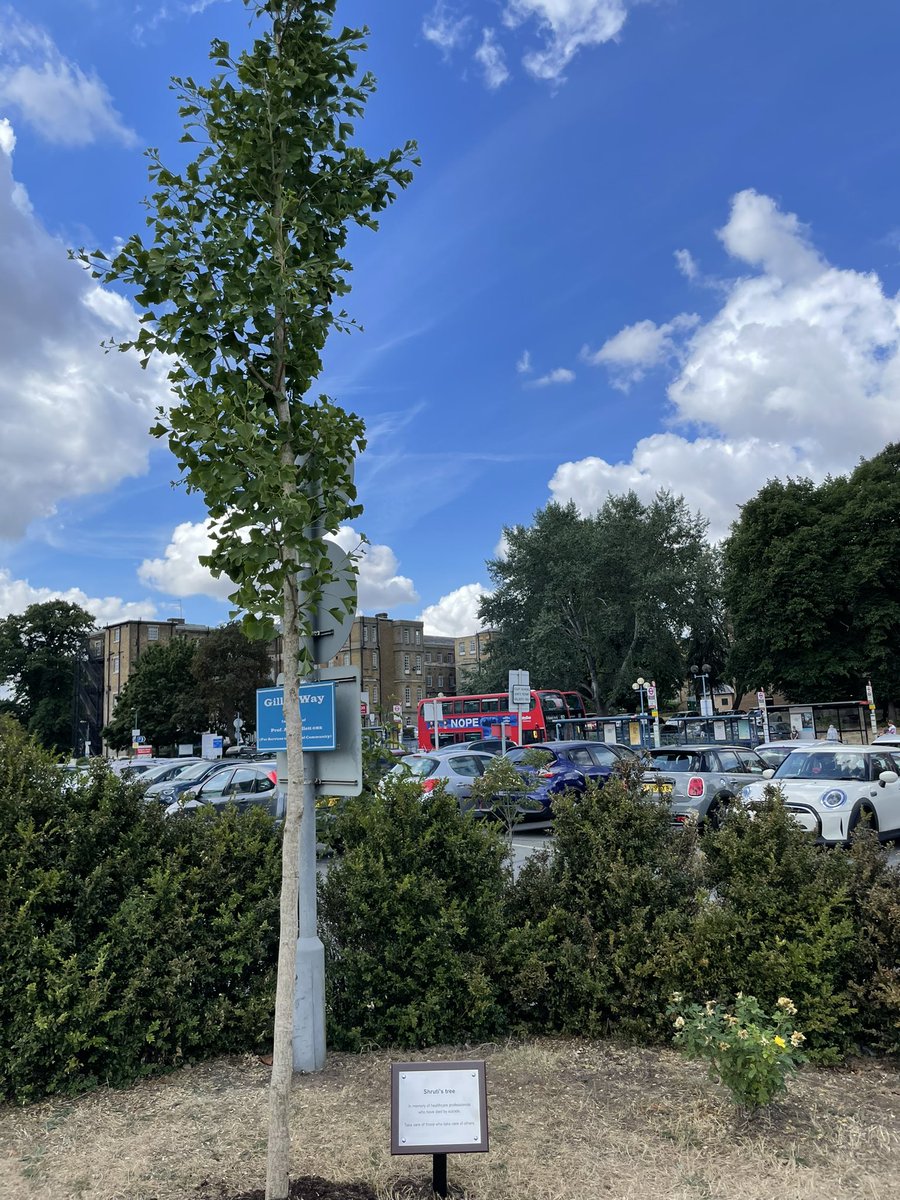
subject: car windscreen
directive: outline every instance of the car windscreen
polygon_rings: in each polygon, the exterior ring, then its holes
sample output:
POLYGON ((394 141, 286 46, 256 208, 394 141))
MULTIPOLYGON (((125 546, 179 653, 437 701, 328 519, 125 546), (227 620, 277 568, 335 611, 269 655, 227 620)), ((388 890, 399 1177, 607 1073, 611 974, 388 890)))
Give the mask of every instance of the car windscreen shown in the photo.
POLYGON ((508 752, 506 758, 515 765, 534 766, 548 765, 556 760, 556 755, 552 752, 542 748, 532 746, 530 747, 519 747, 508 752))
POLYGON ((775 779, 816 779, 864 781, 867 776, 865 759, 861 753, 851 751, 793 750, 775 772, 775 779))
POLYGON ((178 775, 178 782, 193 781, 203 777, 213 764, 210 760, 202 760, 193 764, 178 775))
POLYGON ((403 775, 410 774, 422 778, 428 777, 438 767, 440 760, 434 757, 420 756, 406 756, 392 768, 390 775, 403 775))
POLYGON ((671 772, 689 772, 695 769, 694 764, 695 755, 691 752, 677 751, 673 750, 658 754, 654 753, 651 757, 652 765, 658 769, 671 772))

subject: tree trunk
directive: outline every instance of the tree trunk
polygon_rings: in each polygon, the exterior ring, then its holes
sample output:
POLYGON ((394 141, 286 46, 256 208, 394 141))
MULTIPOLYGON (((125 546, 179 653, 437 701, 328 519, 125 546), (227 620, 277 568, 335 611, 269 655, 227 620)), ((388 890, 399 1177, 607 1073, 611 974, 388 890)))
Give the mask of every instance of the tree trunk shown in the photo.
POLYGON ((299 931, 299 863, 301 822, 304 818, 304 762, 299 701, 299 671, 300 649, 297 582, 292 577, 284 585, 285 608, 283 629, 284 709, 287 747, 288 781, 283 834, 279 948, 276 991, 273 1054, 270 1093, 266 1188, 266 1200, 285 1200, 288 1196, 290 1141, 290 1099, 293 1069, 292 1041, 297 942, 299 931))

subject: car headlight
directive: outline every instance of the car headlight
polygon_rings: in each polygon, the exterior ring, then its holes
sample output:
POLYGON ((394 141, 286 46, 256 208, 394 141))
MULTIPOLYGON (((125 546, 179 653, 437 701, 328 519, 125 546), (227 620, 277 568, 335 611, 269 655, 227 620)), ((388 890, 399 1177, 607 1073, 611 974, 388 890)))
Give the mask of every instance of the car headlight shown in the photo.
POLYGON ((747 784, 742 788, 740 793, 741 799, 745 802, 752 800, 752 785, 747 784))
POLYGON ((847 802, 847 796, 845 792, 838 788, 832 788, 823 793, 821 800, 822 806, 832 809, 839 807, 847 802))

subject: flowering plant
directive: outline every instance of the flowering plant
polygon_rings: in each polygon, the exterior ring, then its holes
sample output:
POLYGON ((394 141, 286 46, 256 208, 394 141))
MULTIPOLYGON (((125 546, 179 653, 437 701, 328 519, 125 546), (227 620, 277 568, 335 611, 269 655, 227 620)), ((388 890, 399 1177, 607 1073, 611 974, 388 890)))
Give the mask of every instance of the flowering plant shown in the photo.
POLYGON ((725 1084, 738 1107, 750 1110, 766 1105, 786 1089, 787 1078, 805 1058, 801 1048, 806 1037, 793 1026, 797 1009, 788 997, 779 997, 773 1014, 766 1014, 755 997, 738 993, 732 1010, 710 1000, 704 1005, 681 1006, 682 996, 677 992, 672 998, 668 1010, 675 1027, 674 1041, 689 1057, 702 1059, 708 1063, 710 1077, 725 1084))

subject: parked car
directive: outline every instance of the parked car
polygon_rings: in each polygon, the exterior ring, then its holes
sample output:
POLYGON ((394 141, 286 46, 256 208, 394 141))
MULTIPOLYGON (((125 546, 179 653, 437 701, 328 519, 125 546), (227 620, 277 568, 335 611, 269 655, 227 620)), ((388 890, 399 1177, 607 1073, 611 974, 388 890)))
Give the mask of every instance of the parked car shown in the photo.
POLYGON ((801 742, 796 739, 787 738, 761 743, 755 747, 756 752, 765 761, 768 768, 776 770, 790 753, 801 746, 807 748, 812 745, 821 745, 833 748, 834 743, 822 741, 818 742, 801 742))
POLYGON ((755 751, 738 745, 702 744, 651 748, 645 752, 652 766, 643 776, 646 791, 655 793, 668 801, 671 808, 673 824, 680 825, 691 819, 716 825, 747 784, 762 778, 767 768, 765 763, 755 751))
POLYGON ((597 742, 550 741, 511 749, 506 756, 529 786, 526 796, 532 807, 524 806, 520 815, 522 824, 548 826, 552 821, 552 804, 554 798, 568 791, 583 792, 590 779, 602 785, 609 778, 621 758, 609 745, 597 742), (539 763, 532 762, 536 758, 541 759, 539 763))
POLYGON ((133 779, 148 772, 158 766, 171 763, 173 759, 147 756, 139 757, 111 759, 106 760, 108 768, 123 779, 133 779))
POLYGON ((147 787, 176 778, 191 766, 200 760, 196 758, 186 758, 161 762, 136 777, 136 782, 143 787, 147 787))
POLYGON ((166 815, 171 816, 193 811, 209 805, 218 811, 232 804, 242 812, 254 807, 261 807, 276 819, 282 819, 284 812, 284 792, 279 789, 276 762, 272 760, 256 763, 236 763, 230 759, 224 769, 214 772, 203 783, 187 792, 166 807, 166 815))
POLYGON ((174 778, 150 785, 144 794, 146 799, 155 801, 168 806, 186 791, 196 789, 210 776, 224 769, 233 769, 235 764, 232 760, 217 759, 211 760, 200 758, 174 778))
POLYGON ((831 742, 796 746, 775 771, 768 770, 764 780, 747 785, 742 789, 741 800, 751 808, 760 802, 769 779, 781 788, 786 808, 801 827, 825 844, 845 844, 862 819, 868 819, 882 842, 900 837, 900 750, 883 745, 846 746, 831 742))
POLYGON ((389 776, 412 776, 420 782, 423 791, 430 792, 439 783, 443 783, 449 793, 456 797, 463 812, 470 807, 471 790, 474 781, 482 775, 493 760, 493 755, 470 750, 464 744, 436 752, 421 752, 405 756, 388 771, 389 776))

